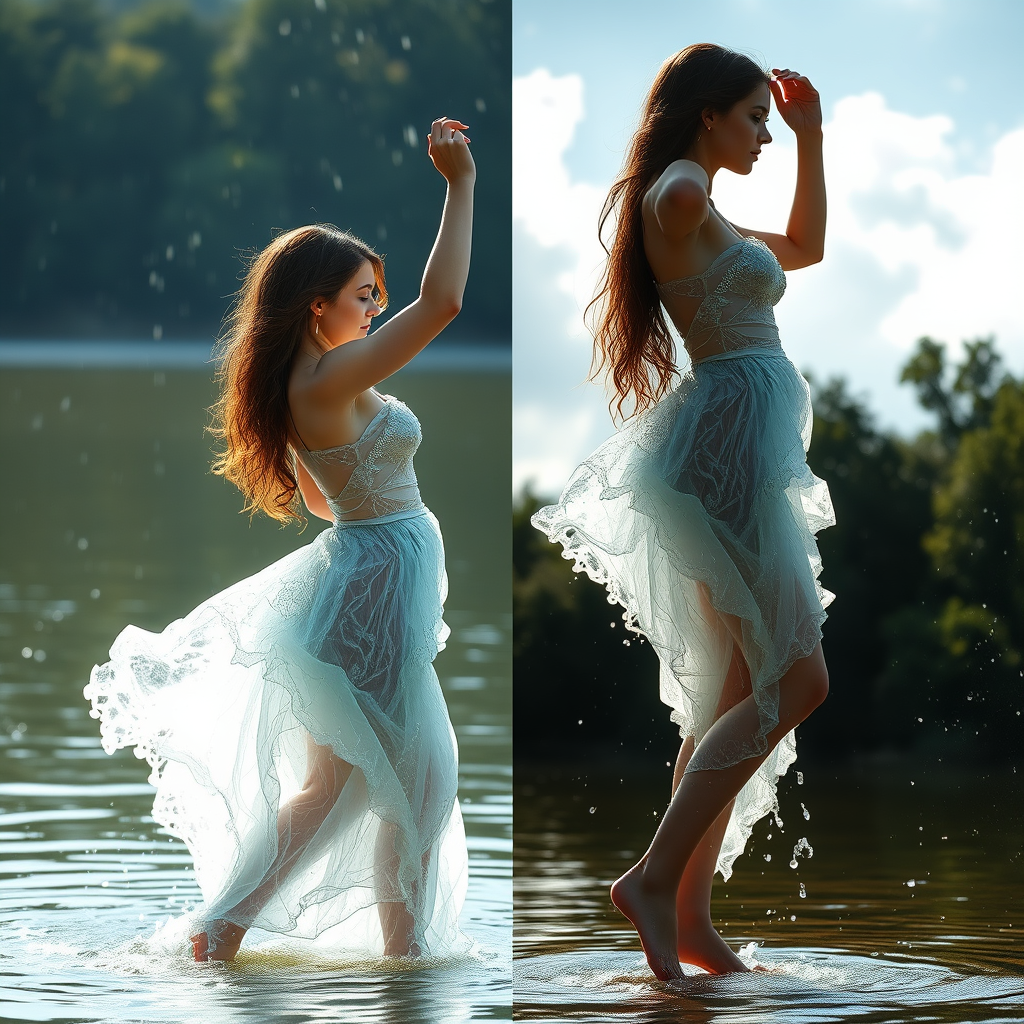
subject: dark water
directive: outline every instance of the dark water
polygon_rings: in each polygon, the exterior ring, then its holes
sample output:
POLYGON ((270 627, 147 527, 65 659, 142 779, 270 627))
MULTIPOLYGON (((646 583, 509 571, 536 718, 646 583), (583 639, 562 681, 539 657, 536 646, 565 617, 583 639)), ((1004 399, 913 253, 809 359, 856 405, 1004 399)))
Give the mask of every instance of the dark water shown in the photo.
POLYGON ((781 785, 781 824, 761 821, 728 883, 716 882, 712 917, 726 940, 746 958, 771 968, 771 972, 713 978, 699 974, 677 987, 657 983, 646 966, 635 933, 607 900, 608 885, 643 853, 667 800, 670 768, 658 772, 591 764, 571 770, 516 766, 514 1011, 519 1020, 656 1022, 665 1021, 776 1022, 1024 1021, 1024 802, 1020 776, 1014 772, 956 773, 937 765, 897 765, 860 771, 807 770, 803 786, 793 768, 781 785), (802 838, 810 843, 814 855, 799 854, 792 869, 793 850, 802 838))
POLYGON ((312 538, 257 519, 250 528, 234 488, 206 473, 210 447, 202 432, 213 389, 202 370, 0 368, 0 473, 4 494, 0 525, 0 1018, 7 1020, 127 1021, 244 1020, 447 1021, 508 1018, 511 1012, 511 799, 509 545, 508 512, 510 380, 501 372, 403 372, 383 387, 410 403, 422 421, 425 439, 416 463, 425 499, 438 517, 446 538, 451 591, 446 616, 454 634, 436 663, 462 750, 460 793, 470 849, 470 887, 462 925, 477 944, 471 956, 397 972, 392 964, 350 964, 280 952, 242 954, 234 965, 194 965, 175 917, 200 899, 186 848, 152 822, 148 767, 126 751, 108 758, 80 690, 126 622, 157 630, 210 595, 312 538))

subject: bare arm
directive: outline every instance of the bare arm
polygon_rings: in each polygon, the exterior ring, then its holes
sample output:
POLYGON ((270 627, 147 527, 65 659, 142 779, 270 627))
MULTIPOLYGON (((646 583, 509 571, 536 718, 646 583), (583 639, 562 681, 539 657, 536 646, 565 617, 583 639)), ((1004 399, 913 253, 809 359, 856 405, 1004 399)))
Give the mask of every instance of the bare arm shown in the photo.
POLYGON ((297 457, 293 457, 293 461, 300 493, 307 510, 313 515, 325 520, 333 522, 334 517, 323 494, 312 477, 297 457))
POLYGON ((340 401, 351 401, 358 394, 389 376, 407 363, 447 326, 460 310, 470 264, 474 188, 476 169, 461 122, 441 118, 433 123, 427 151, 435 166, 449 184, 438 233, 423 274, 419 297, 369 336, 339 346, 324 355, 317 365, 309 394, 312 399, 334 404, 340 401))
POLYGON ((709 182, 708 176, 703 167, 691 160, 680 159, 672 162, 644 195, 643 208, 645 220, 653 219, 666 239, 671 242, 679 242, 697 230, 707 219, 709 212, 708 196, 709 182))
POLYGON ((735 226, 741 234, 758 237, 770 247, 784 270, 798 269, 821 261, 823 257, 826 220, 826 200, 822 154, 821 110, 818 94, 806 78, 788 70, 778 71, 770 86, 780 114, 796 135, 798 160, 797 178, 794 198, 785 235, 735 226))

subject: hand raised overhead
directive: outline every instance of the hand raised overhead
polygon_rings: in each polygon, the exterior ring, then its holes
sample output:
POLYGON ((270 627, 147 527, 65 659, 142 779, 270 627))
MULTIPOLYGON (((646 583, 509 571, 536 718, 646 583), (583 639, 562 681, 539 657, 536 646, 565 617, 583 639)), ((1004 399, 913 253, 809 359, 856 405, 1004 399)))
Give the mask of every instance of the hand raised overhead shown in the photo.
POLYGON ((441 117, 433 122, 428 137, 428 154, 436 169, 450 182, 465 178, 474 179, 476 172, 475 163, 469 149, 470 139, 462 133, 469 127, 456 119, 441 117))
POLYGON ((817 130, 821 128, 822 118, 819 94, 806 77, 788 69, 773 69, 769 86, 774 97, 779 114, 788 126, 796 133, 809 130, 817 130))

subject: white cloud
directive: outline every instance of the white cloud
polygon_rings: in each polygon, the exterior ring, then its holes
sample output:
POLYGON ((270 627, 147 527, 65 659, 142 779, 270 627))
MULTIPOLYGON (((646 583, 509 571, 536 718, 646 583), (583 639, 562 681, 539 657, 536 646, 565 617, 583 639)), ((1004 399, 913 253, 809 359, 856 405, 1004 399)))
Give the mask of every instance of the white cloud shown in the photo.
MULTIPOLYGON (((881 95, 873 92, 841 99, 824 131, 829 223, 826 258, 821 265, 790 275, 788 293, 777 312, 785 346, 797 365, 821 378, 842 373, 886 425, 909 433, 927 422, 910 391, 897 385, 898 371, 919 336, 928 334, 956 345, 963 339, 993 333, 1011 369, 1024 371, 1024 327, 1018 295, 1024 276, 1024 252, 1018 242, 1024 223, 1024 193, 1019 184, 1024 155, 1024 129, 1007 133, 994 143, 985 173, 964 174, 959 171, 955 124, 946 116, 916 117, 890 109, 881 95)), ((556 77, 542 68, 514 82, 515 381, 514 480, 517 487, 532 476, 543 493, 555 493, 576 464, 612 429, 601 389, 577 386, 589 366, 590 340, 583 328, 581 311, 592 294, 602 254, 596 239, 596 219, 609 182, 574 182, 563 160, 584 113, 584 82, 578 75, 556 77)), ((716 205, 740 226, 784 231, 796 173, 796 154, 791 135, 776 114, 772 121, 778 140, 766 149, 753 175, 742 179, 722 171, 715 180, 716 205)))

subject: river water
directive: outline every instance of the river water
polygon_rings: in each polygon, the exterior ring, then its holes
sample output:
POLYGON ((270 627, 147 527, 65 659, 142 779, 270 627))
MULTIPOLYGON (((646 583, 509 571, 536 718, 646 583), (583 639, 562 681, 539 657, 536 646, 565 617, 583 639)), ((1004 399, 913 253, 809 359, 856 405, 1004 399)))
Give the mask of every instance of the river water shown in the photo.
POLYGON ((592 760, 571 768, 516 765, 514 988, 517 1020, 601 1022, 801 1022, 1024 1021, 1024 822, 1021 778, 1015 771, 954 772, 933 761, 831 771, 819 768, 791 772, 781 783, 780 822, 761 821, 731 879, 714 887, 713 920, 732 947, 770 971, 713 978, 695 973, 685 984, 658 984, 646 966, 635 933, 608 901, 608 885, 643 853, 667 801, 672 769, 619 768, 592 760))
POLYGON ((0 366, 0 475, 4 490, 0 543, 0 1019, 42 1021, 240 1021, 317 1020, 431 1022, 510 1018, 511 1012, 511 822, 509 468, 510 378, 500 365, 468 369, 457 360, 441 361, 426 372, 402 371, 382 387, 407 401, 421 419, 425 440, 416 461, 422 491, 445 533, 450 586, 446 615, 453 636, 436 663, 461 750, 460 796, 470 851, 470 886, 462 923, 476 947, 458 960, 398 971, 391 962, 353 964, 282 948, 261 951, 259 935, 233 965, 194 965, 181 935, 180 914, 200 901, 187 849, 152 821, 148 767, 126 750, 108 758, 81 692, 91 669, 128 621, 156 631, 214 593, 311 539, 319 523, 303 534, 239 515, 240 499, 232 487, 206 473, 210 446, 202 431, 214 393, 207 368, 176 365, 119 368, 103 357, 84 370, 57 365, 0 366))

